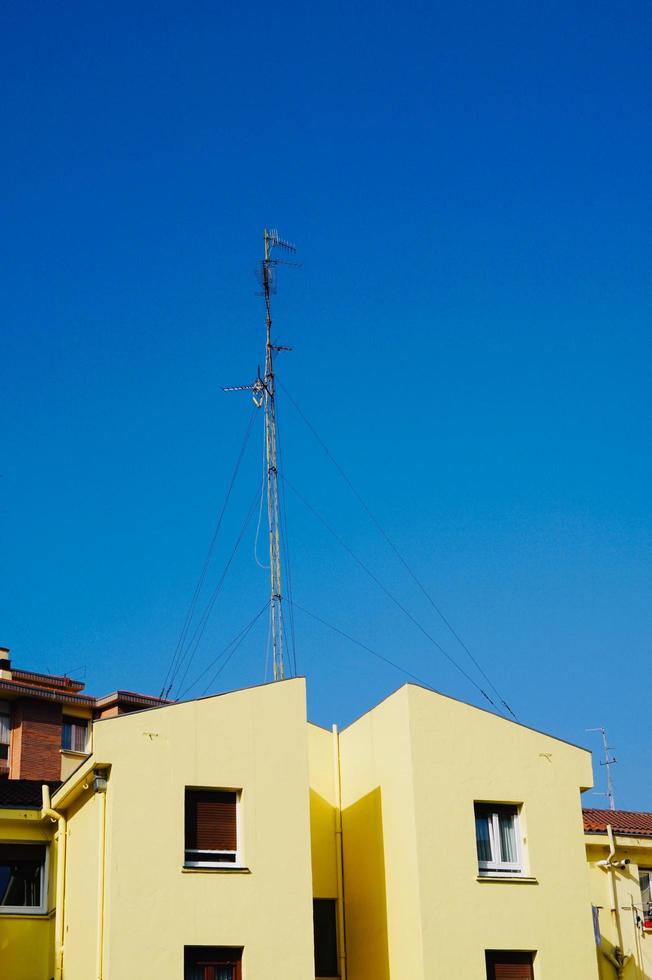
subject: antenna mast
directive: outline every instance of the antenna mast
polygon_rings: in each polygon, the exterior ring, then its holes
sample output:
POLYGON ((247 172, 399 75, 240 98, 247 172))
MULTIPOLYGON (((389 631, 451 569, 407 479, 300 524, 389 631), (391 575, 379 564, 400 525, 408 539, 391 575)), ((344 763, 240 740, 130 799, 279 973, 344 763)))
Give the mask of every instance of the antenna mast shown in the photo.
POLYGON ((271 636, 274 680, 280 680, 284 677, 282 600, 281 579, 280 536, 275 398, 274 353, 282 351, 290 351, 291 347, 276 345, 272 342, 272 325, 271 296, 274 289, 273 268, 279 264, 292 264, 273 257, 273 249, 281 249, 292 253, 296 252, 295 246, 280 238, 276 229, 264 229, 264 257, 261 264, 261 276, 266 315, 265 369, 262 378, 259 369, 256 381, 251 385, 245 385, 223 389, 229 391, 252 390, 255 406, 264 408, 266 475, 269 535, 271 636))
POLYGON ((611 755, 612 747, 609 747, 606 729, 602 726, 599 727, 587 729, 588 732, 600 732, 602 741, 605 758, 604 761, 600 761, 600 766, 605 766, 607 775, 607 793, 598 795, 606 795, 609 802, 609 810, 616 810, 613 780, 611 770, 611 766, 618 763, 616 757, 611 755))
POLYGON ((265 421, 265 439, 267 474, 268 525, 269 529, 271 636, 274 680, 283 679, 284 675, 280 542, 277 459, 277 442, 275 400, 275 382, 273 356, 276 351, 288 349, 273 345, 271 331, 272 325, 271 302, 272 280, 271 266, 278 263, 271 256, 273 248, 281 248, 295 253, 295 247, 280 239, 277 231, 264 229, 264 258, 262 264, 262 281, 266 312, 265 374, 262 381, 265 421))

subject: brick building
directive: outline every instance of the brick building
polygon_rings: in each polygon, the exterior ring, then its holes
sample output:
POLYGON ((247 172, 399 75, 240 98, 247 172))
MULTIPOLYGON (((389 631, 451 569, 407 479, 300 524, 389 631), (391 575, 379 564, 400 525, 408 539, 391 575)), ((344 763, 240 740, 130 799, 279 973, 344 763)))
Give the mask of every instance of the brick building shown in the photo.
POLYGON ((92 751, 92 721, 168 703, 163 699, 120 690, 99 698, 84 693, 84 684, 69 677, 45 674, 12 668, 7 648, 0 647, 0 778, 53 781, 65 780, 92 751))

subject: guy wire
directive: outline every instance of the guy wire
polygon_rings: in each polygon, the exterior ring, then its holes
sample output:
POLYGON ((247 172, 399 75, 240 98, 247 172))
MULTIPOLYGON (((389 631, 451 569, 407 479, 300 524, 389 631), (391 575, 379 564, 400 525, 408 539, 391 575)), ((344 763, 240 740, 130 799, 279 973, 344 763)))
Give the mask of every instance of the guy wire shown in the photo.
POLYGON ((201 590, 203 586, 225 513, 250 437, 256 412, 255 407, 251 412, 235 465, 205 559, 192 596, 177 643, 176 647, 163 683, 160 696, 167 696, 171 688, 179 668, 182 657, 182 651, 201 590))
POLYGON ((445 657, 492 706, 496 707, 495 703, 462 666, 439 643, 421 624, 368 567, 346 543, 341 537, 322 516, 290 482, 287 477, 283 477, 284 481, 301 501, 324 526, 340 545, 378 586, 383 592, 445 657))
POLYGON ((293 406, 340 475, 410 576, 451 633, 464 650, 499 700, 516 721, 517 717, 512 709, 499 692, 477 659, 435 601, 421 580, 414 571, 367 504, 362 496, 332 453, 311 422, 283 383, 279 378, 278 383, 281 387, 293 406))

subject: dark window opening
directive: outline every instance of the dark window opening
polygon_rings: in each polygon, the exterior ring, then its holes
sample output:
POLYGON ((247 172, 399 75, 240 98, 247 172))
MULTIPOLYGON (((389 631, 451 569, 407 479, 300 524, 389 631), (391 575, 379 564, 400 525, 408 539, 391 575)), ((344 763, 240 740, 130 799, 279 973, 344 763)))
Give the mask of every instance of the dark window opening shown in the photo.
POLYGON ((237 822, 238 795, 235 791, 187 789, 185 797, 185 864, 191 866, 203 866, 236 864, 238 857, 237 822))
POLYGON ((487 980, 534 980, 533 963, 534 954, 530 952, 502 951, 486 951, 486 958, 487 980))
POLYGON ((242 947, 215 947, 185 946, 184 951, 184 980, 241 980, 241 973, 242 947))
POLYGON ((41 908, 44 880, 43 882, 46 851, 45 846, 29 844, 1 844, 0 849, 0 907, 21 908, 41 908))
POLYGON ((313 899, 313 908, 314 941, 315 961, 315 977, 320 978, 338 977, 339 973, 337 939, 336 900, 332 899, 313 899))
POLYGON ((7 702, 0 702, 0 763, 7 763, 9 755, 11 720, 10 708, 7 702))

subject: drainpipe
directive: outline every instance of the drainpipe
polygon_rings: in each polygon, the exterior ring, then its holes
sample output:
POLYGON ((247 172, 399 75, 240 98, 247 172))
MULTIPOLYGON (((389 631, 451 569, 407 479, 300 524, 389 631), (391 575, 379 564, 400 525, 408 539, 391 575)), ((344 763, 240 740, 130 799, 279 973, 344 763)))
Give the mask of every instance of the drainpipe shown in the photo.
POLYGON ((98 799, 99 831, 99 854, 97 908, 97 938, 96 961, 96 980, 103 980, 104 938, 105 884, 106 834, 106 795, 107 783, 106 772, 102 770, 96 770, 93 777, 93 789, 98 799))
POLYGON ((56 822, 58 826, 56 837, 58 845, 55 908, 55 965, 54 980, 62 980, 63 972, 63 954, 65 879, 67 839, 66 818, 51 807, 50 791, 48 786, 44 784, 42 788, 42 800, 41 819, 49 818, 52 822, 56 822))
POLYGON ((341 796, 340 740, 337 725, 333 724, 332 728, 333 738, 333 758, 335 801, 335 833, 336 855, 337 903, 338 927, 339 942, 338 947, 338 956, 340 967, 339 975, 341 980, 346 980, 347 974, 345 913, 344 904, 343 846, 341 796))
POLYGON ((631 953, 624 955, 622 926, 617 892, 616 869, 625 867, 630 861, 615 861, 616 849, 612 827, 609 823, 606 828, 610 847, 609 856, 605 859, 596 863, 608 872, 609 876, 611 903, 611 908, 614 914, 618 941, 618 947, 615 956, 605 950, 601 950, 604 956, 616 969, 618 980, 623 978, 625 970, 632 957, 631 953))

